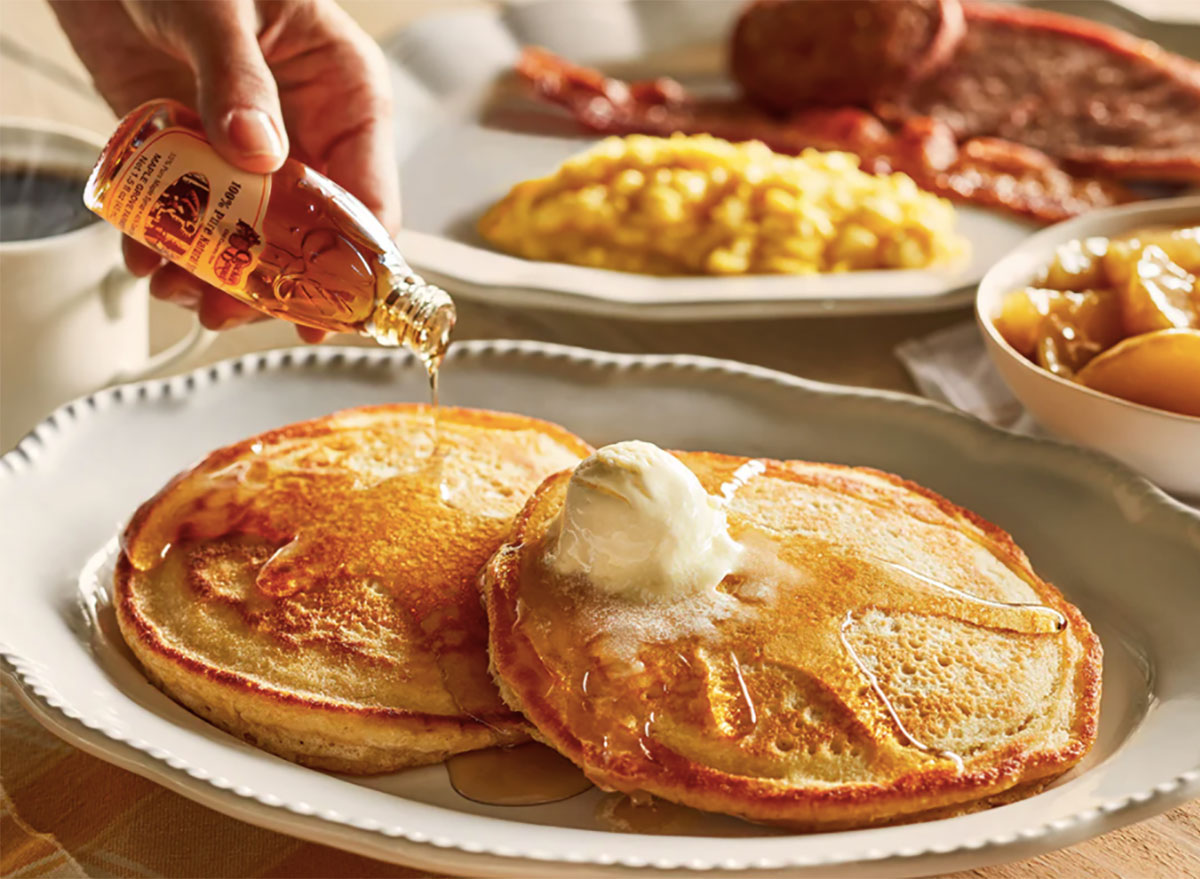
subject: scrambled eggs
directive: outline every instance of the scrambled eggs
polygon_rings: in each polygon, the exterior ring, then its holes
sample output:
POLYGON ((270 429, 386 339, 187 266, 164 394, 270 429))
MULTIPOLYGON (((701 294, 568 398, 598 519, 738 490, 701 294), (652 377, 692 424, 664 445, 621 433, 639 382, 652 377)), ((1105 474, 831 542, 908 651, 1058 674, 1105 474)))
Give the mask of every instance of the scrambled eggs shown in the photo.
POLYGON ((735 144, 707 135, 676 135, 666 138, 637 135, 609 138, 566 162, 550 176, 518 184, 480 219, 479 232, 493 246, 527 259, 562 262, 654 275, 808 274, 879 268, 919 268, 956 260, 966 252, 966 243, 955 231, 955 214, 950 202, 923 191, 905 174, 878 176, 859 171, 857 157, 847 153, 806 150, 798 157, 776 154, 760 142, 735 144))

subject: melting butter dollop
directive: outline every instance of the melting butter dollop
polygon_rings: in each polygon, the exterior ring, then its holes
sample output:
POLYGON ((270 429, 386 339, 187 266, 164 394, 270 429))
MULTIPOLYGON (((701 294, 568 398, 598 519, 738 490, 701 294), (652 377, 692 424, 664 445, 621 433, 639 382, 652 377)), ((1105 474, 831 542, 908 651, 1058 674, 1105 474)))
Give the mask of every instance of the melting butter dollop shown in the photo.
POLYGON ((713 590, 737 564, 743 548, 730 537, 723 500, 706 492, 696 475, 674 456, 651 443, 634 440, 606 445, 577 466, 567 486, 564 507, 550 530, 546 561, 559 576, 580 578, 599 592, 644 602, 671 600, 713 590))

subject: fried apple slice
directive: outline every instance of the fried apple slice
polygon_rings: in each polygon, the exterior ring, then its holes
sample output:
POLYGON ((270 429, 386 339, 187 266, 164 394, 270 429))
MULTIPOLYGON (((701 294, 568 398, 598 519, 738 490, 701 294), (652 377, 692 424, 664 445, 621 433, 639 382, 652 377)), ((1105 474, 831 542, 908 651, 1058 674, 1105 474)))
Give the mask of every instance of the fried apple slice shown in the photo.
POLYGON ((1060 361, 1069 362, 1071 370, 1077 369, 1098 352, 1114 344, 1123 337, 1120 301, 1115 291, 1103 289, 1076 291, 1066 291, 1031 287, 1008 294, 994 323, 1002 336, 1025 357, 1038 360, 1037 353, 1051 347, 1061 353, 1060 361))
POLYGON ((1057 248, 1053 262, 1046 268, 1038 286, 1056 290, 1080 290, 1109 286, 1104 266, 1104 259, 1110 243, 1108 238, 1096 236, 1083 239, 1075 239, 1057 248))
POLYGON ((1176 328, 1148 333, 1128 338, 1091 360, 1076 376, 1077 381, 1090 388, 1137 403, 1185 415, 1200 416, 1200 330, 1176 328))

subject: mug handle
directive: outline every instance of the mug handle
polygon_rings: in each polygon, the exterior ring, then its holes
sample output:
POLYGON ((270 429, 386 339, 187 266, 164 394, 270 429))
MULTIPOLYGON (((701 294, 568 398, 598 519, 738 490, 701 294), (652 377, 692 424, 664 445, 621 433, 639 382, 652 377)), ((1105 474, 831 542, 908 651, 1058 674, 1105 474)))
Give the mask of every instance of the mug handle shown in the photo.
MULTIPOLYGON (((143 364, 136 368, 120 370, 110 378, 109 385, 141 380, 160 370, 184 360, 188 356, 205 350, 219 334, 215 331, 204 329, 197 319, 184 337, 167 348, 152 356, 143 364)), ((111 318, 119 317, 124 307, 124 301, 139 279, 119 265, 110 271, 101 283, 101 297, 105 311, 111 318)))

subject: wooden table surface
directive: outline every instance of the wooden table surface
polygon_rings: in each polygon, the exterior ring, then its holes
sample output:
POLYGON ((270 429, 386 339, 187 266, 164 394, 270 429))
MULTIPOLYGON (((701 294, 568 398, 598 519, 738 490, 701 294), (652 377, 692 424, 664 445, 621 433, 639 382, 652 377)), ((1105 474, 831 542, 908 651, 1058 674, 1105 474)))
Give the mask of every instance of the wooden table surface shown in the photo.
MULTIPOLYGON (((530 338, 625 352, 699 353, 757 363, 813 379, 906 391, 914 389, 892 352, 897 342, 969 319, 967 309, 936 314, 880 317, 801 319, 761 321, 640 323, 600 318, 585 318, 540 311, 514 311, 462 302, 457 338, 530 338)), ((67 120, 105 134, 112 128, 113 117, 102 104, 86 95, 88 78, 41 0, 0 0, 0 114, 67 120)), ((1200 875, 1200 801, 1194 801, 1167 814, 1039 858, 958 874, 983 879, 1033 879, 1037 877, 1122 877, 1126 879, 1178 879, 1200 875)), ((384 36, 436 5, 428 0, 386 3, 381 0, 344 0, 343 4, 374 36, 384 36)), ((273 323, 244 328, 223 335, 194 366, 230 355, 295 343, 289 327, 273 323)), ((158 347, 180 332, 188 318, 177 310, 157 302, 152 312, 152 342, 158 347)), ((55 834, 66 817, 49 812, 30 830, 37 834, 55 834)), ((1163 1, 1187 10, 1195 0, 1139 0, 1142 7, 1163 1)), ((330 857, 325 875, 352 875, 339 870, 337 857, 330 857)), ((132 785, 147 784, 115 768, 110 772, 132 785)), ((477 4, 440 0, 438 8, 477 4)), ((15 766, 5 765, 5 777, 13 777, 15 766)), ((214 814, 212 822, 236 822, 214 814)), ((22 711, 8 700, 6 711, 22 711)), ((243 825, 244 834, 262 832, 243 825)))

